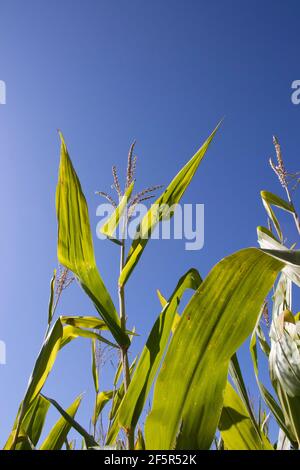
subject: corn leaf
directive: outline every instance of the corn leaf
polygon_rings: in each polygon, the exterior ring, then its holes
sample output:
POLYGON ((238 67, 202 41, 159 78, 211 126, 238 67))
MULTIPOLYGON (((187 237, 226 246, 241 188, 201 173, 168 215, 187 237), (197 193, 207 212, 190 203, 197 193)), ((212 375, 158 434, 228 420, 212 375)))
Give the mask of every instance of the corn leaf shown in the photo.
POLYGON ((56 194, 56 207, 58 223, 58 259, 61 264, 71 270, 78 278, 84 290, 93 302, 98 312, 106 323, 115 339, 119 345, 129 346, 129 337, 121 330, 120 321, 113 303, 109 294, 97 269, 94 252, 87 205, 80 183, 71 161, 62 134, 61 136, 61 154, 58 183, 56 194))
POLYGON ((137 438, 135 444, 134 450, 145 450, 145 443, 143 435, 142 430, 139 428, 137 432, 137 438))
POLYGON ((127 204, 130 199, 133 190, 134 184, 134 180, 130 185, 121 199, 120 203, 119 204, 107 222, 101 227, 100 231, 109 238, 113 238, 114 236, 115 231, 118 226, 122 216, 127 206, 127 204))
POLYGON ((191 269, 180 279, 173 293, 168 302, 154 324, 140 357, 134 374, 126 394, 120 406, 118 414, 118 419, 120 424, 124 429, 136 426, 160 364, 170 337, 171 330, 177 310, 178 305, 182 296, 187 289, 191 289, 196 290, 202 282, 202 280, 197 270, 191 269))
MULTIPOLYGON (((26 439, 22 439, 21 442, 17 442, 15 449, 18 450, 31 450, 31 445, 36 446, 39 440, 41 433, 43 429, 48 410, 50 405, 48 401, 44 399, 40 394, 32 403, 29 408, 23 419, 21 428, 19 434, 21 436, 25 436, 29 438, 30 442, 26 439)), ((12 446, 18 422, 18 417, 14 424, 13 429, 4 447, 4 450, 9 450, 12 446)))
MULTIPOLYGON (((285 264, 278 259, 280 255, 276 252, 276 258, 260 249, 250 248, 236 253, 222 260, 214 267, 192 298, 185 310, 168 348, 164 362, 155 385, 152 410, 146 419, 145 436, 147 449, 172 449, 175 445, 180 449, 206 449, 210 448, 220 417, 223 401, 223 395, 226 385, 230 359, 254 328, 261 307, 278 274, 285 264)), ((288 257, 295 264, 300 264, 300 252, 295 252, 288 257)))
POLYGON ((230 383, 228 381, 225 390, 224 399, 222 412, 219 424, 219 428, 224 444, 225 450, 274 450, 273 447, 266 436, 261 433, 259 435, 254 425, 245 406, 241 399, 230 383))
POLYGON ((68 325, 63 328, 63 335, 61 341, 60 348, 63 348, 67 344, 74 339, 79 337, 83 337, 91 339, 96 339, 112 347, 117 348, 119 347, 94 331, 87 330, 69 325, 68 325))
POLYGON ((295 210, 292 204, 289 203, 272 193, 267 191, 261 191, 261 195, 262 201, 268 216, 272 221, 281 242, 283 239, 282 232, 277 218, 272 208, 274 206, 286 211, 292 214, 295 214, 295 210))
POLYGON ((96 347, 97 343, 95 338, 93 338, 92 341, 92 373, 95 391, 97 396, 99 389, 99 376, 98 372, 97 353, 97 349, 96 347))
POLYGON ((48 308, 48 325, 50 325, 52 320, 53 314, 54 295, 55 282, 56 278, 56 270, 54 270, 54 273, 52 278, 50 282, 50 294, 48 308))
POLYGON ((44 342, 35 364, 31 377, 30 376, 28 387, 23 402, 23 413, 37 396, 40 392, 49 374, 56 359, 56 357, 61 345, 61 340, 63 336, 63 327, 60 320, 57 321, 49 332, 44 342))
POLYGON ((238 360, 237 354, 234 354, 230 361, 229 368, 229 372, 235 386, 239 394, 240 398, 241 398, 246 409, 253 426, 256 430, 257 435, 261 437, 261 432, 258 424, 255 418, 245 385, 240 367, 238 360))
POLYGON ((104 391, 97 394, 95 408, 92 420, 92 424, 95 425, 98 419, 100 414, 103 410, 106 404, 113 398, 114 392, 112 391, 104 391))
MULTIPOLYGON (((53 427, 48 435, 45 439, 40 447, 40 450, 60 450, 63 446, 64 443, 71 428, 71 424, 62 416, 53 427)), ((73 418, 74 418, 76 414, 82 399, 81 394, 72 404, 66 411, 67 414, 73 418)), ((48 400, 46 401, 50 404, 48 400)))
POLYGON ((160 221, 173 215, 172 211, 166 214, 163 209, 167 207, 171 209, 173 205, 177 204, 180 200, 191 181, 213 138, 220 124, 219 124, 202 146, 184 167, 180 171, 175 177, 163 193, 154 203, 143 218, 137 229, 137 235, 132 244, 127 257, 125 265, 120 275, 119 283, 122 287, 126 283, 131 273, 138 261, 150 237, 156 226, 160 221))
POLYGON ((61 322, 65 325, 70 325, 76 327, 82 328, 86 328, 102 330, 108 330, 108 328, 105 322, 100 319, 96 317, 90 316, 61 316, 61 322))

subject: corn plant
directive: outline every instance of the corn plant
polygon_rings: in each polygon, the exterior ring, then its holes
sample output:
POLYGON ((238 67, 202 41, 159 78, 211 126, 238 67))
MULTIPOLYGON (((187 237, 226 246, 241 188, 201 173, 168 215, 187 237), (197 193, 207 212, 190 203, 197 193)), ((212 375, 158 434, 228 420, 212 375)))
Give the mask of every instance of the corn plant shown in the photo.
POLYGON ((204 280, 194 267, 189 270, 178 280, 170 297, 166 298, 159 292, 161 311, 155 321, 139 357, 129 364, 128 352, 137 334, 127 328, 126 299, 127 283, 138 262, 157 224, 174 214, 164 209, 179 203, 216 134, 218 126, 195 154, 182 168, 151 206, 139 224, 132 245, 128 247, 124 236, 116 237, 116 229, 121 223, 123 235, 137 203, 150 198, 161 187, 155 186, 134 194, 136 160, 133 143, 129 151, 126 179, 123 189, 115 166, 113 170, 114 185, 118 198, 117 203, 108 193, 98 192, 112 203, 115 211, 101 229, 103 234, 120 249, 120 270, 117 290, 120 305, 115 306, 102 278, 96 263, 86 200, 62 135, 59 173, 56 196, 58 228, 57 254, 62 270, 59 275, 55 272, 50 284, 50 295, 47 326, 44 340, 11 432, 4 449, 49 449, 74 448, 74 443, 67 440, 71 427, 82 437, 84 449, 108 446, 130 449, 211 449, 214 445, 218 449, 274 449, 267 432, 267 415, 262 413, 257 418, 251 404, 236 353, 247 337, 252 334, 251 348, 256 372, 258 371, 256 336, 269 358, 271 377, 281 405, 273 398, 262 384, 258 381, 261 394, 277 420, 283 437, 289 439, 293 446, 299 443, 299 411, 298 407, 299 373, 299 339, 298 320, 290 313, 290 281, 298 283, 300 270, 300 252, 284 247, 279 223, 272 208, 274 205, 291 213, 299 230, 299 220, 291 200, 287 202, 267 192, 262 193, 263 201, 269 217, 278 235, 278 240, 269 229, 259 228, 260 248, 247 248, 225 258, 215 265, 204 280), (88 431, 75 419, 82 397, 78 396, 65 411, 55 399, 43 395, 43 388, 60 350, 78 337, 85 337, 92 343, 92 373, 95 391, 95 400, 92 420, 93 432, 88 431), (56 316, 60 295, 75 278, 95 308, 96 316, 56 316), (97 348, 102 342, 117 351, 120 358, 110 390, 100 390, 97 348), (275 284, 277 276, 281 276, 276 289, 270 347, 264 337, 259 321, 266 297, 275 284), (50 405, 57 409, 61 417, 41 444, 40 437, 50 405), (186 290, 190 292, 190 299, 180 316, 177 309, 186 290), (142 420, 153 388, 151 408, 143 425, 142 420), (101 420, 103 410, 111 406, 105 425, 101 420), (290 354, 288 363, 278 349, 278 340, 283 350, 290 354), (102 423, 101 437, 97 436, 96 429, 102 423))

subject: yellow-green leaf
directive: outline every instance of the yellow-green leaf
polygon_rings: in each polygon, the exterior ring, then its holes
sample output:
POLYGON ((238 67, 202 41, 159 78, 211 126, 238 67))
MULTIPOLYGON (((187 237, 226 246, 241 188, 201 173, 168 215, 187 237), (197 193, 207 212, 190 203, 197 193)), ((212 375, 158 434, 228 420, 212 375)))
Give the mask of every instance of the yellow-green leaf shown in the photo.
POLYGON ((168 348, 164 362, 155 385, 152 410, 146 419, 145 436, 147 449, 171 449, 175 446, 180 449, 206 449, 210 448, 220 417, 223 403, 223 395, 227 380, 229 360, 254 328, 262 305, 278 274, 287 260, 300 266, 300 252, 284 253, 284 259, 280 262, 280 252, 266 253, 259 249, 250 248, 236 253, 220 261, 212 270, 200 286, 185 309, 168 348))
POLYGON ((97 394, 95 408, 92 420, 93 425, 95 425, 98 419, 100 414, 103 410, 106 404, 113 398, 114 392, 112 391, 103 391, 97 394))
POLYGON ((118 411, 118 419, 121 426, 125 429, 135 427, 137 423, 152 385, 154 379, 160 364, 168 342, 176 313, 181 297, 187 289, 191 289, 196 290, 202 282, 202 280, 197 270, 191 269, 180 279, 172 295, 154 324, 140 357, 131 382, 118 411))
MULTIPOLYGON (((125 265, 120 275, 119 283, 122 287, 125 284, 138 261, 153 231, 158 223, 166 217, 165 211, 162 209, 167 207, 170 209, 179 202, 181 198, 191 181, 213 138, 220 124, 219 124, 202 146, 184 167, 179 172, 174 178, 159 198, 153 204, 143 218, 137 229, 137 235, 132 244, 127 257, 125 265)), ((166 215, 169 218, 173 215, 172 211, 166 215)))
POLYGON ((222 412, 219 424, 219 428, 224 444, 225 450, 274 450, 274 449, 267 437, 262 432, 260 437, 255 427, 254 427, 247 410, 238 394, 237 393, 228 381, 225 390, 224 399, 222 412))
MULTIPOLYGON (((36 446, 39 440, 45 421, 50 404, 50 403, 40 395, 32 402, 29 408, 23 419, 20 431, 19 432, 19 436, 25 436, 29 438, 30 442, 26 439, 22 439, 20 443, 19 440, 15 448, 17 450, 31 450, 31 445, 36 446)), ((13 429, 4 447, 4 450, 10 450, 14 441, 14 438, 18 422, 18 416, 14 424, 13 429)))
MULTIPOLYGON (((40 447, 40 450, 60 450, 64 443, 71 428, 71 424, 62 416, 56 423, 51 430, 48 435, 45 439, 40 447)), ((81 394, 72 404, 66 411, 68 415, 74 418, 76 414, 82 399, 81 394)))
POLYGON ((263 204, 268 215, 271 220, 272 221, 281 242, 283 240, 281 228, 277 218, 272 208, 274 206, 286 211, 292 214, 295 214, 295 210, 292 204, 289 203, 284 200, 276 195, 270 192, 266 191, 261 191, 261 196, 263 204))
POLYGON ((130 185, 121 199, 119 204, 107 222, 101 227, 100 231, 109 238, 113 238, 114 236, 115 231, 119 224, 120 220, 122 216, 123 215, 131 196, 133 190, 134 184, 134 180, 130 185))

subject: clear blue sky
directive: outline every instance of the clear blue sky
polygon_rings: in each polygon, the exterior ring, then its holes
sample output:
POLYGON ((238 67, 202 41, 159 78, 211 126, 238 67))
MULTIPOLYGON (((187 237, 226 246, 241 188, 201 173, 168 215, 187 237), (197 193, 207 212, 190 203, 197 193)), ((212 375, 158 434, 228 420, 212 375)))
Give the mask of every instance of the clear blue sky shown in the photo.
MULTIPOLYGON (((7 84, 7 105, 0 106, 1 204, 2 229, 0 233, 1 269, 1 311, 0 338, 7 343, 7 366, 0 366, 0 441, 4 441, 9 432, 45 331, 50 277, 56 264, 56 223, 54 198, 59 158, 59 144, 56 128, 62 129, 89 204, 92 227, 95 234, 97 198, 93 191, 110 189, 112 163, 125 171, 127 151, 133 137, 137 139, 138 168, 137 187, 167 183, 200 145, 221 117, 226 116, 224 124, 184 198, 184 202, 205 203, 205 247, 199 252, 185 251, 183 241, 154 241, 149 243, 139 265, 128 284, 128 303, 129 327, 135 325, 141 337, 136 339, 135 351, 140 351, 144 339, 159 311, 156 288, 168 295, 184 272, 193 265, 204 276, 219 259, 243 247, 256 245, 256 226, 265 223, 265 214, 258 194, 262 188, 281 192, 266 160, 273 151, 272 135, 277 133, 282 143, 287 163, 291 170, 299 170, 299 131, 300 107, 291 103, 291 82, 299 77, 300 5, 298 1, 253 1, 113 0, 26 0, 0 0, 0 78, 7 84)), ((78 418, 86 426, 92 409, 93 388, 90 373, 90 345, 83 339, 66 349, 60 356, 44 391, 67 407, 81 391, 87 391, 78 418)), ((108 242, 95 240, 95 248, 100 270, 115 299, 118 264, 118 250, 108 242)), ((94 314, 93 308, 75 283, 67 292, 58 311, 64 314, 94 314)), ((255 390, 248 353, 245 347, 241 355, 244 370, 254 396, 255 390)), ((101 388, 108 389, 110 374, 102 376, 101 388)), ((49 425, 58 416, 52 412, 49 425)))

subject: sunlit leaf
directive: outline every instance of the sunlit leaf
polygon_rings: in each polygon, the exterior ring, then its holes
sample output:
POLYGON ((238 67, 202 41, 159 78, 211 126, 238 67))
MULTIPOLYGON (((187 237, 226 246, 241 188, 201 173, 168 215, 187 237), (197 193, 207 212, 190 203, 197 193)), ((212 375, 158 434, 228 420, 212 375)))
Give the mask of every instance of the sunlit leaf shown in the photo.
POLYGON ((230 450, 273 450, 273 447, 266 436, 261 433, 259 435, 250 417, 248 412, 241 399, 229 382, 228 381, 225 390, 222 413, 220 418, 219 427, 224 444, 225 449, 230 450))
MULTIPOLYGON (((48 435, 40 446, 40 450, 60 450, 63 446, 64 443, 71 428, 71 424, 62 416, 53 427, 48 435)), ((72 404, 66 411, 70 417, 74 418, 82 399, 81 394, 72 404)))
POLYGON ((129 346, 129 339, 125 332, 123 332, 120 326, 120 321, 113 303, 98 271, 96 264, 94 252, 87 205, 80 183, 68 154, 67 147, 61 134, 61 155, 59 173, 56 196, 56 207, 58 223, 58 246, 57 250, 59 262, 73 272, 78 278, 83 288, 94 304, 98 312, 106 323, 118 344, 124 346, 129 346))
POLYGON ((123 215, 131 196, 133 190, 134 184, 134 182, 132 182, 126 191, 121 200, 119 204, 107 222, 101 227, 100 231, 109 238, 113 238, 114 236, 115 231, 119 224, 120 220, 122 216, 123 215))
POLYGON ((119 282, 121 286, 125 284, 138 261, 147 243, 157 224, 164 219, 172 217, 173 213, 172 206, 178 204, 185 191, 189 185, 214 136, 220 124, 219 124, 202 146, 190 160, 179 172, 174 178, 164 191, 162 195, 152 204, 150 208, 143 218, 137 229, 137 235, 132 244, 127 257, 125 265, 120 275, 119 282), (165 207, 171 208, 171 212, 165 213, 165 207))

